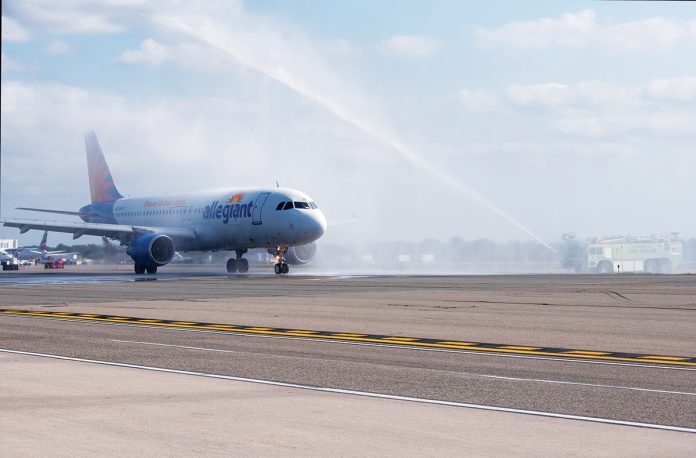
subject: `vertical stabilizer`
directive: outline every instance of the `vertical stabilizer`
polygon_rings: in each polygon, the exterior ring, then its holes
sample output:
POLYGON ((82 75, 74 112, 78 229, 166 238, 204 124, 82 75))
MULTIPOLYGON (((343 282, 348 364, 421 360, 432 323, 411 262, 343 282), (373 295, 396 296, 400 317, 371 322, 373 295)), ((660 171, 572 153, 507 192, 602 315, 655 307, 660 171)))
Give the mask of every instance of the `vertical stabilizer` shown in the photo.
POLYGON ((42 238, 40 243, 39 248, 42 251, 46 251, 47 243, 47 237, 48 231, 45 231, 42 238))
POLYGON ((85 135, 85 142, 91 198, 91 203, 108 202, 112 202, 123 197, 118 191, 116 187, 94 131, 88 131, 85 135))

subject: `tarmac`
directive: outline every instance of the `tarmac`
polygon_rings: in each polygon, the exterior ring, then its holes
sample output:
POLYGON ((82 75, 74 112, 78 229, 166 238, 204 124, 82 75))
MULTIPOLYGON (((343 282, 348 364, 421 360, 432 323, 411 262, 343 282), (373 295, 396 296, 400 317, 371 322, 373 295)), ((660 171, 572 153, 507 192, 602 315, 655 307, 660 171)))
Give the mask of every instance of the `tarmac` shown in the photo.
POLYGON ((193 453, 263 455, 291 454, 388 455, 577 455, 688 456, 696 444, 696 277, 688 275, 380 276, 344 275, 234 276, 189 267, 173 269, 153 281, 135 281, 134 275, 119 271, 25 272, 0 281, 0 366, 4 375, 0 380, 0 423, 11 426, 0 453, 40 455, 43 451, 112 454, 132 453, 186 455, 193 453))

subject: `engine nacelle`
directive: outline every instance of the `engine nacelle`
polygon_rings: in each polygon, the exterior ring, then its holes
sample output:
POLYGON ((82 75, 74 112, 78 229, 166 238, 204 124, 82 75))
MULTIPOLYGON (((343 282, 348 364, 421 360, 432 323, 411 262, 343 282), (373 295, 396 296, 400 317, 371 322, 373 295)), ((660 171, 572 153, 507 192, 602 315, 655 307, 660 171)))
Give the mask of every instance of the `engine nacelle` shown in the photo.
POLYGON ((132 244, 128 247, 126 251, 136 263, 147 265, 154 265, 159 266, 167 264, 172 260, 175 254, 175 246, 173 241, 170 237, 160 234, 146 234, 134 240, 132 244))
POLYGON ((311 261, 314 257, 316 253, 317 249, 316 243, 312 242, 304 245, 293 246, 289 247, 285 254, 285 258, 287 263, 293 265, 298 265, 305 264, 311 261))

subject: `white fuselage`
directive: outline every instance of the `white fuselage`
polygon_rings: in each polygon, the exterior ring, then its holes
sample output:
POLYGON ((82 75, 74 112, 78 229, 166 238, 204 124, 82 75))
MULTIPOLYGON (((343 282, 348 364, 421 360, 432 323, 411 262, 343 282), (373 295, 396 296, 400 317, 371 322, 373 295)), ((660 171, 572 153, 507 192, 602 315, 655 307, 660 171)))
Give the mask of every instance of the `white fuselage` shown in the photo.
POLYGON ((315 241, 322 236, 326 228, 326 219, 311 198, 300 191, 284 188, 263 189, 234 189, 183 195, 156 196, 143 198, 123 198, 114 202, 113 211, 115 220, 119 224, 160 228, 179 228, 193 230, 196 236, 194 240, 177 242, 176 249, 181 251, 202 250, 224 250, 301 245, 315 241), (282 202, 282 209, 277 209, 282 202))

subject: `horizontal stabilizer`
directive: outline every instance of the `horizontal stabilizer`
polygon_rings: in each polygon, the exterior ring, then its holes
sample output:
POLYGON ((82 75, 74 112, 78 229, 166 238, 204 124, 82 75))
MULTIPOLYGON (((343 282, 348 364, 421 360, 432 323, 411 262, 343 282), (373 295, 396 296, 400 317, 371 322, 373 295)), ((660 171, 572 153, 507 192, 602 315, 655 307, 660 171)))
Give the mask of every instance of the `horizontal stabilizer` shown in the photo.
POLYGON ((33 208, 23 207, 17 207, 16 209, 20 210, 50 213, 67 215, 76 216, 89 216, 92 214, 87 213, 71 211, 58 210, 46 209, 33 208))

